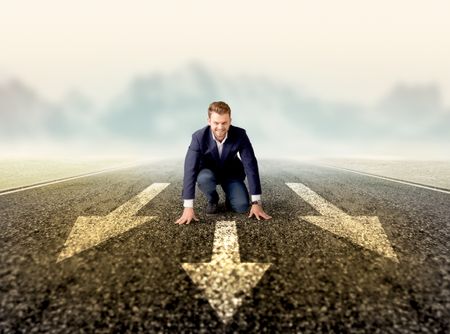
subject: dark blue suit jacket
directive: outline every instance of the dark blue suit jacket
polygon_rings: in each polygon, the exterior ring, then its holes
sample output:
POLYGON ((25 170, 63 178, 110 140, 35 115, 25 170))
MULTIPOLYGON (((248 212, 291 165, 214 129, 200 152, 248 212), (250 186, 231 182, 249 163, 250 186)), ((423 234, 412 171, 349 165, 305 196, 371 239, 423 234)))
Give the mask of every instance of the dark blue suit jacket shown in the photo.
POLYGON ((227 138, 224 144, 221 157, 219 155, 216 142, 214 141, 210 126, 207 126, 195 132, 192 136, 192 140, 187 152, 185 160, 184 171, 183 189, 182 193, 183 199, 195 199, 195 188, 197 176, 201 169, 207 168, 212 170, 215 174, 219 183, 225 180, 233 179, 242 180, 247 176, 250 195, 261 194, 261 188, 257 161, 251 144, 245 130, 231 125, 228 131, 227 138), (241 160, 237 155, 239 153, 241 160))

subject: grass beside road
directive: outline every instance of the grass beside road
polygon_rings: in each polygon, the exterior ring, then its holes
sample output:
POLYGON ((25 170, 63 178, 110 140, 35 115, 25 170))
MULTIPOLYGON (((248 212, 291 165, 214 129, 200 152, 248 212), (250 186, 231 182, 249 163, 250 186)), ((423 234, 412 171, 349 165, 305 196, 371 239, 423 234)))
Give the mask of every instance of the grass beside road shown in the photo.
POLYGON ((426 160, 392 160, 370 159, 325 159, 318 162, 328 165, 381 176, 420 184, 445 189, 450 189, 450 160, 442 160, 438 161, 426 160))
POLYGON ((134 161, 119 159, 107 159, 99 160, 89 159, 85 160, 57 159, 0 159, 0 191, 21 187, 43 182, 99 171, 106 169, 123 166, 134 161))

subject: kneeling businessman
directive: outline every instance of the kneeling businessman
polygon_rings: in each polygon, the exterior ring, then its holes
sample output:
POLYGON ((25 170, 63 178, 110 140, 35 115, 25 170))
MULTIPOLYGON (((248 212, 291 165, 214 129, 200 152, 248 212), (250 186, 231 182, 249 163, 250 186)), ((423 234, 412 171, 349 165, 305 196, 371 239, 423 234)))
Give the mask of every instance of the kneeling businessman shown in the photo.
POLYGON ((210 103, 208 110, 208 125, 192 134, 192 140, 185 158, 182 196, 184 200, 184 208, 182 216, 177 220, 175 224, 188 224, 193 220, 198 221, 193 206, 195 195, 195 183, 207 198, 206 214, 216 214, 219 198, 216 187, 220 184, 226 195, 226 207, 236 212, 241 213, 247 212, 250 206, 249 218, 254 215, 258 220, 273 218, 263 211, 261 200, 261 187, 257 161, 251 144, 245 130, 231 125, 231 109, 224 101, 210 103), (244 182, 246 176, 247 177, 251 198, 249 202, 249 193, 244 182))

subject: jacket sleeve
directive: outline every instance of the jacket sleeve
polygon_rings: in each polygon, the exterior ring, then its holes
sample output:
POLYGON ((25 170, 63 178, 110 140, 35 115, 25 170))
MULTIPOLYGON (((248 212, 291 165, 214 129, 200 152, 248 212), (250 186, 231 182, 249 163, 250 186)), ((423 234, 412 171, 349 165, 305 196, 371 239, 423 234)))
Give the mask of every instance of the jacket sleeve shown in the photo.
POLYGON ((239 149, 239 153, 244 167, 245 174, 246 174, 249 187, 250 195, 257 195, 261 194, 261 187, 258 166, 257 160, 253 150, 253 148, 247 135, 245 131, 243 133, 243 138, 239 149))
POLYGON ((201 153, 200 147, 198 139, 194 133, 185 158, 182 197, 184 199, 195 199, 195 185, 199 170, 200 157, 201 153))

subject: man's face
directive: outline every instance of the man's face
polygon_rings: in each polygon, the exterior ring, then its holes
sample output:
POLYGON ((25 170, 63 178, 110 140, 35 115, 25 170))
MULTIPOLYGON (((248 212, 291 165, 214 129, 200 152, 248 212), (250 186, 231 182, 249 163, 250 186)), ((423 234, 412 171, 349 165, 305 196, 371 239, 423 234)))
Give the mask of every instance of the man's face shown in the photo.
POLYGON ((228 131, 231 124, 231 118, 229 114, 225 114, 221 115, 217 113, 214 112, 213 111, 208 119, 208 123, 210 126, 216 139, 220 141, 222 141, 225 137, 228 131))

